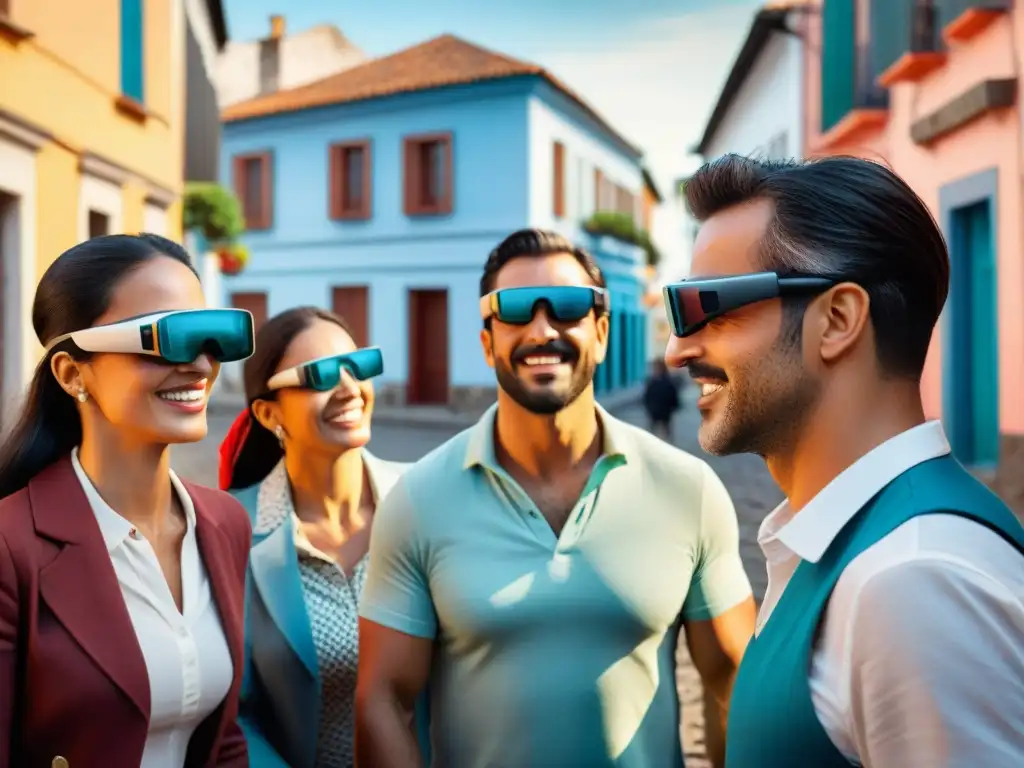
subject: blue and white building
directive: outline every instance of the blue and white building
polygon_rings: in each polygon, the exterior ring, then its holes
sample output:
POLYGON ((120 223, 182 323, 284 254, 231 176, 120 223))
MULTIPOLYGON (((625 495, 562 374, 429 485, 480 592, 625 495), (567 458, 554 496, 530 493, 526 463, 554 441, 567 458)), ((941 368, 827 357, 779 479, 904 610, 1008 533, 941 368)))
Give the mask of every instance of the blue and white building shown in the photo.
POLYGON ((471 405, 494 397, 494 377, 479 348, 478 281, 488 252, 508 233, 526 226, 556 229, 596 255, 612 291, 613 327, 609 360, 598 369, 600 391, 620 390, 643 380, 646 357, 644 250, 611 238, 591 236, 581 225, 596 211, 628 213, 639 219, 643 184, 640 153, 566 86, 544 70, 446 35, 298 88, 281 91, 228 107, 224 113, 222 176, 237 191, 247 218, 250 259, 242 274, 223 278, 224 303, 249 308, 259 319, 304 303, 336 309, 351 323, 360 342, 382 346, 387 368, 377 394, 389 403, 471 405))

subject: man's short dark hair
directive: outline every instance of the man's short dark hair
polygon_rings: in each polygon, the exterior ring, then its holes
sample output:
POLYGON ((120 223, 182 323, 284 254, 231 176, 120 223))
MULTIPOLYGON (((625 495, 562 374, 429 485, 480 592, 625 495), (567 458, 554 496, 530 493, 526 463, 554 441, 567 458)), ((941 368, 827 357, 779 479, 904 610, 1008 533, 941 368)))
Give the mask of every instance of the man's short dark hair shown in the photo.
POLYGON ((572 255, 583 268, 596 286, 605 287, 606 283, 602 271, 592 256, 585 250, 576 246, 567 238, 556 232, 538 229, 522 229, 509 235, 488 255, 480 281, 480 296, 484 296, 494 290, 497 274, 509 261, 522 257, 540 257, 564 253, 572 255))
MULTIPOLYGON (((806 161, 770 161, 727 155, 705 164, 686 182, 685 193, 689 211, 701 223, 726 208, 757 199, 768 199, 774 203, 774 217, 765 234, 760 247, 760 268, 782 274, 818 275, 856 283, 864 288, 870 298, 870 313, 882 372, 895 376, 920 380, 932 334, 948 294, 950 270, 948 251, 941 232, 926 205, 901 178, 883 165, 859 158, 838 156, 806 161)), ((798 315, 801 321, 805 302, 798 315)))

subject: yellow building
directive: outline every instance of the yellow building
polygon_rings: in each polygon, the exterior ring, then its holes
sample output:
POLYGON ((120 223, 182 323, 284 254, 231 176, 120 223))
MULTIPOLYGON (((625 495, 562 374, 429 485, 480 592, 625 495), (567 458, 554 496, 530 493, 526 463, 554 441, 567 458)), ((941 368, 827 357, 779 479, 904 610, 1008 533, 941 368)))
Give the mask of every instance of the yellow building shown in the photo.
POLYGON ((5 398, 20 392, 40 353, 29 318, 35 286, 44 269, 65 249, 91 236, 104 233, 152 231, 180 240, 179 196, 182 188, 185 117, 185 20, 180 0, 0 0, 0 267, 3 279, 0 373, 5 398))

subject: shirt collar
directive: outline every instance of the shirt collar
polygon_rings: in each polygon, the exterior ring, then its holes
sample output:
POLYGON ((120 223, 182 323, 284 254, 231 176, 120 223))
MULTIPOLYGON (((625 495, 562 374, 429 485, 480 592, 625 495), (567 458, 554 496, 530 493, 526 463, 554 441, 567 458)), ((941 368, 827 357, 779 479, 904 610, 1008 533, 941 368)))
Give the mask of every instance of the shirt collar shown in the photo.
POLYGON ((758 532, 758 542, 769 561, 777 562, 783 547, 807 562, 817 562, 846 524, 881 490, 903 473, 923 462, 950 454, 950 447, 940 421, 929 421, 893 437, 866 454, 835 478, 797 514, 793 513, 787 500, 765 518, 758 532))
MULTIPOLYGON (((291 489, 283 457, 260 484, 257 499, 257 514, 254 529, 254 535, 265 535, 274 531, 287 519, 291 519, 297 540, 304 539, 298 517, 295 512, 291 489)), ((379 482, 376 473, 381 470, 378 460, 367 451, 362 450, 363 464, 370 483, 371 492, 375 503, 380 501, 379 482)))
MULTIPOLYGON (((115 511, 101 496, 81 465, 77 446, 71 453, 72 466, 95 516, 108 552, 112 552, 131 535, 134 528, 130 522, 115 511)), ((196 523, 196 515, 193 503, 187 491, 173 470, 169 470, 172 487, 179 499, 186 517, 186 536, 191 535, 196 523)))
MULTIPOLYGON (((491 470, 498 468, 494 437, 498 404, 492 404, 470 431, 463 468, 467 470, 480 465, 491 470)), ((602 428, 603 448, 603 456, 618 458, 625 464, 626 458, 627 433, 622 424, 598 404, 594 405, 602 428)))

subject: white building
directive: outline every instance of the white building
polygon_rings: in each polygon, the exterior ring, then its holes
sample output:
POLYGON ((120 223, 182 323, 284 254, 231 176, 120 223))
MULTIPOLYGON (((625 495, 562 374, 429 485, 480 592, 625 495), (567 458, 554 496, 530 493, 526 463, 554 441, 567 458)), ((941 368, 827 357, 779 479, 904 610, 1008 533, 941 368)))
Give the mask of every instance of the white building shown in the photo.
POLYGON ((707 160, 728 153, 762 156, 773 159, 800 157, 803 153, 803 41, 795 32, 801 11, 800 4, 776 2, 768 5, 756 13, 746 38, 727 78, 695 151, 707 160))
POLYGON ((322 24, 296 34, 287 35, 285 16, 275 15, 270 17, 270 32, 268 37, 259 40, 231 41, 220 56, 217 66, 218 96, 223 107, 277 91, 291 89, 308 84, 368 61, 367 55, 357 47, 334 25, 322 24))

